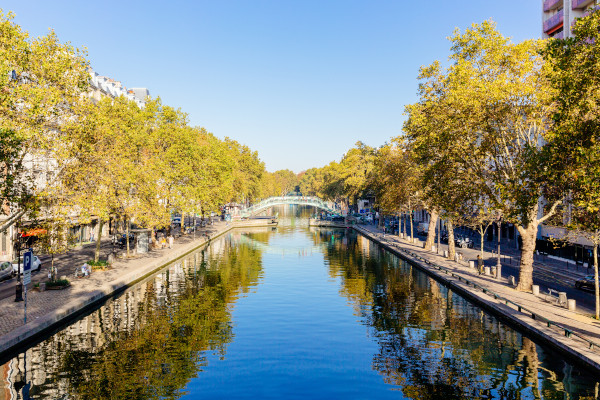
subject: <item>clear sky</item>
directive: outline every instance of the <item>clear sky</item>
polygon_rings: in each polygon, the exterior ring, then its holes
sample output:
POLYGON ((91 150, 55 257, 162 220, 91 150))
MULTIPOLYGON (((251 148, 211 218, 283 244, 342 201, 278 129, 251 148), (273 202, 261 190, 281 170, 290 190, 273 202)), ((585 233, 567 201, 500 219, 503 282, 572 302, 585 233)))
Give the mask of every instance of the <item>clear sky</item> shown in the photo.
POLYGON ((258 151, 268 170, 290 169, 296 172, 337 160, 359 140, 373 146, 380 146, 401 132, 404 106, 416 100, 418 68, 437 59, 446 60, 449 53, 448 37, 456 27, 463 29, 475 22, 493 18, 501 32, 515 41, 541 37, 541 1, 537 0, 386 0, 269 0, 170 0, 105 0, 96 2, 77 0, 3 0, 0 7, 16 12, 15 22, 34 36, 44 35, 51 27, 62 40, 87 49, 92 66, 98 73, 121 81, 126 87, 147 87, 153 97, 160 96, 163 102, 187 112, 192 125, 202 126, 220 138, 228 136, 258 151))

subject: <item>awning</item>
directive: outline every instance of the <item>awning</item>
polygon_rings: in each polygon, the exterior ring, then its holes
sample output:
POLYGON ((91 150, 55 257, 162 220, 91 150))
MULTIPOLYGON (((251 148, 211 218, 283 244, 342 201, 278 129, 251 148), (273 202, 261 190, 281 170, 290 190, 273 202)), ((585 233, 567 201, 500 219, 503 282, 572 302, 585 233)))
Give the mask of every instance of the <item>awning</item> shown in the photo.
POLYGON ((46 229, 38 228, 33 228, 35 229, 28 230, 28 231, 21 234, 21 237, 37 236, 43 234, 47 233, 47 231, 46 229))

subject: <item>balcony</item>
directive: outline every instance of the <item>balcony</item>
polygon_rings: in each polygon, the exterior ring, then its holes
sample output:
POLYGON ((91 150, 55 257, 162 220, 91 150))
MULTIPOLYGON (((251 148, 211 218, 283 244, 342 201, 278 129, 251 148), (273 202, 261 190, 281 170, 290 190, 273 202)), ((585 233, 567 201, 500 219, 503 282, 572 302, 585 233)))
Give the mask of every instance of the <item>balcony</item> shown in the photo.
POLYGON ((543 8, 544 12, 547 12, 557 8, 558 6, 562 6, 563 4, 563 0, 545 0, 543 4, 543 8))
POLYGON ((544 32, 548 33, 550 31, 558 27, 563 23, 564 19, 564 14, 562 9, 558 13, 545 20, 543 24, 543 28, 544 32))
POLYGON ((572 8, 573 10, 582 9, 591 4, 595 1, 593 0, 572 0, 572 8))

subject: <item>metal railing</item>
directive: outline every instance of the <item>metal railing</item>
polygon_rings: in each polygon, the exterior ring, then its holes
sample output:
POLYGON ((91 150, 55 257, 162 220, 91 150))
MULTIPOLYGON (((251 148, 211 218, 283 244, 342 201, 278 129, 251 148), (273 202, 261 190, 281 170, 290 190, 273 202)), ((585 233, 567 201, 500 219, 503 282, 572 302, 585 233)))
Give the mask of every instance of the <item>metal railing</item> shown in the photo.
POLYGON ((595 1, 591 0, 572 0, 572 9, 574 10, 578 9, 583 8, 588 5, 593 3, 595 1))
POLYGON ((240 215, 243 217, 248 217, 264 209, 278 205, 301 205, 317 207, 333 214, 334 211, 327 203, 318 197, 308 196, 279 196, 277 197, 271 197, 264 200, 240 211, 240 215))
MULTIPOLYGON (((533 311, 482 286, 465 278, 460 275, 453 272, 446 268, 432 262, 408 250, 395 247, 395 249, 412 257, 442 272, 455 278, 464 283, 482 291, 483 293, 494 297, 494 299, 502 301, 507 305, 512 305, 520 312, 530 314, 531 318, 546 323, 548 327, 554 327, 563 331, 565 337, 570 338, 574 336, 587 343, 590 350, 600 351, 600 344, 588 339, 572 330, 561 325, 561 324, 548 319, 537 314, 533 311)), ((390 248, 390 242, 378 238, 378 241, 385 244, 390 248)), ((367 232, 366 232, 367 236, 372 236, 367 232)), ((365 230, 357 228, 361 230, 361 232, 365 230)))
POLYGON ((563 10, 560 10, 560 11, 551 17, 544 21, 543 26, 544 32, 547 32, 554 28, 563 22, 564 18, 564 14, 563 10))
MULTIPOLYGON (((563 4, 563 0, 545 0, 543 4, 543 10, 546 12, 558 7, 558 5, 562 5, 563 4)), ((577 0, 573 0, 575 1, 577 0)))

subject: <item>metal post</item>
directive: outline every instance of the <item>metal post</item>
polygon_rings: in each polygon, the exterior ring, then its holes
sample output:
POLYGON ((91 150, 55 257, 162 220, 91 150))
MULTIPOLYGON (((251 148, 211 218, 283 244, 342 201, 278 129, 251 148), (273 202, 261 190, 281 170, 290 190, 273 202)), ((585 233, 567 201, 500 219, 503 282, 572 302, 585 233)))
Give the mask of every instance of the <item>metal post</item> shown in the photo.
POLYGON ((15 293, 15 302, 23 301, 22 293, 23 291, 23 286, 21 280, 21 274, 20 249, 21 245, 20 241, 18 225, 15 225, 15 239, 14 248, 16 252, 18 269, 17 270, 17 282, 15 288, 16 292, 15 293))
POLYGON ((502 222, 501 216, 498 221, 498 232, 497 247, 498 259, 497 257, 496 275, 496 279, 500 279, 501 277, 501 267, 502 269, 501 262, 501 247, 500 249, 501 243, 500 244, 501 236, 501 220, 502 222))
POLYGON ((438 214, 437 227, 437 244, 436 253, 439 254, 440 246, 441 223, 441 219, 439 215, 438 214))

